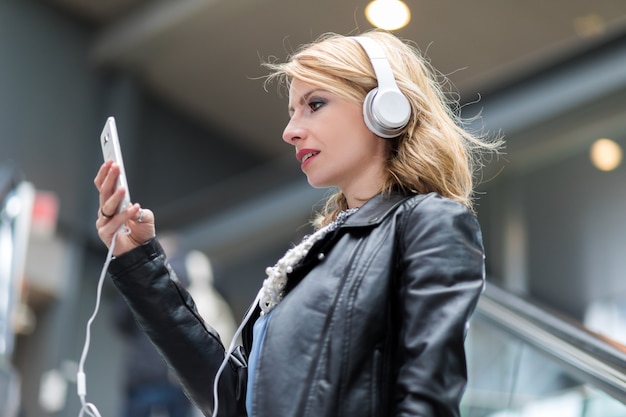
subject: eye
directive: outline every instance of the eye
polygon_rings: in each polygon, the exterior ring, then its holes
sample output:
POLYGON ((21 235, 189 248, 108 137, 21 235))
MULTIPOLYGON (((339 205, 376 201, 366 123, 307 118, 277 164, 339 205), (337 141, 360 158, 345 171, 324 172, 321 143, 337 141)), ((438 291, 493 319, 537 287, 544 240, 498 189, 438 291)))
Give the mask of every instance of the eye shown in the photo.
POLYGON ((326 104, 326 100, 319 98, 312 98, 308 103, 309 108, 314 112, 318 110, 326 104))

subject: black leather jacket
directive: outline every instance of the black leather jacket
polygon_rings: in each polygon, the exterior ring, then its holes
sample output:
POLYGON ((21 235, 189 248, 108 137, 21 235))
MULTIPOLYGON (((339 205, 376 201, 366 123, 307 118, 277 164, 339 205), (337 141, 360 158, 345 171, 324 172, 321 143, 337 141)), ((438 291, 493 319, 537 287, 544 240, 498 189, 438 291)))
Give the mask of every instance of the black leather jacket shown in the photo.
MULTIPOLYGON (((475 217, 462 205, 434 194, 406 197, 396 194, 389 196, 378 195, 364 205, 341 227, 317 243, 289 276, 288 293, 274 311, 268 326, 254 384, 253 417, 329 417, 420 416, 457 417, 467 377, 464 344, 466 327, 484 285, 484 260, 480 229, 475 217)), ((224 357, 224 348, 217 334, 199 318, 190 296, 178 283, 158 243, 153 240, 114 260, 109 269, 116 285, 127 300, 141 325, 179 376, 191 398, 207 416, 212 413, 214 376, 224 357)), ((253 317, 243 330, 243 345, 232 356, 219 381, 219 417, 246 416, 245 405, 247 377, 246 358, 251 346, 252 325, 259 312, 256 306, 253 317)))

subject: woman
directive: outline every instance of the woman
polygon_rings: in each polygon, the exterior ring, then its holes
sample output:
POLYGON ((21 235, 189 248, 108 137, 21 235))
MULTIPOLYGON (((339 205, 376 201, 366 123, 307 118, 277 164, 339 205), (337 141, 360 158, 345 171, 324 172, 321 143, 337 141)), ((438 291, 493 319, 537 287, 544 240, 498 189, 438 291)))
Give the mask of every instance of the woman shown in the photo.
POLYGON ((481 140, 463 129, 423 58, 413 48, 387 32, 369 32, 357 38, 329 35, 299 50, 286 64, 266 64, 271 71, 267 81, 284 82, 289 88, 289 121, 282 140, 294 146, 296 156, 312 187, 334 187, 338 189, 315 220, 317 231, 291 250, 270 269, 243 327, 243 344, 228 355, 216 332, 199 318, 191 298, 178 283, 155 236, 154 213, 135 204, 111 217, 126 191, 114 188, 120 168, 107 161, 94 179, 100 194, 100 211, 96 225, 101 239, 110 247, 115 232, 125 225, 130 234, 118 234, 110 274, 149 336, 178 375, 190 397, 207 416, 214 410, 213 384, 219 374, 216 399, 219 416, 287 417, 292 416, 459 416, 459 403, 467 381, 464 345, 466 326, 484 285, 483 251, 479 226, 472 211, 473 166, 479 150, 495 150, 500 143, 481 140))

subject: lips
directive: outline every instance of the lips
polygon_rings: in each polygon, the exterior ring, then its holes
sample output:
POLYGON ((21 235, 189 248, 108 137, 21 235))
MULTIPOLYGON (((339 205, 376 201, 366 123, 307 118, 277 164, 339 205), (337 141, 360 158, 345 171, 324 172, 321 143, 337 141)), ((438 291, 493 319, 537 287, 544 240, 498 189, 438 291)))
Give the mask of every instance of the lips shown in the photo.
POLYGON ((301 163, 303 163, 311 157, 312 157, 318 153, 308 153, 304 155, 301 161, 301 163))
POLYGON ((313 149, 303 149, 299 151, 298 150, 296 157, 300 163, 304 166, 306 162, 310 160, 312 158, 320 153, 320 151, 313 149))

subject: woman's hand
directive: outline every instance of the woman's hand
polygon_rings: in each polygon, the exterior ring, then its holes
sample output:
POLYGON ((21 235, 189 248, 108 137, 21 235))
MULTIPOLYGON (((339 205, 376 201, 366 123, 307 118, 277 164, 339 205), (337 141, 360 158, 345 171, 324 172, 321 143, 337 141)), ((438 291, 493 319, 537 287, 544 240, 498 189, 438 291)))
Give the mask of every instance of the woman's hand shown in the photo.
POLYGON ((124 225, 128 227, 129 234, 119 233, 117 236, 113 255, 118 256, 144 243, 155 236, 154 214, 149 210, 141 208, 139 204, 131 204, 118 214, 116 210, 127 191, 122 188, 116 189, 117 180, 120 173, 120 166, 108 160, 102 165, 95 178, 94 183, 99 192, 99 201, 98 218, 96 222, 96 226, 100 239, 110 248, 114 234, 124 225))

